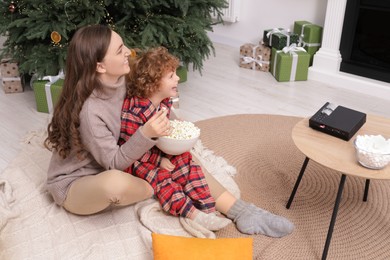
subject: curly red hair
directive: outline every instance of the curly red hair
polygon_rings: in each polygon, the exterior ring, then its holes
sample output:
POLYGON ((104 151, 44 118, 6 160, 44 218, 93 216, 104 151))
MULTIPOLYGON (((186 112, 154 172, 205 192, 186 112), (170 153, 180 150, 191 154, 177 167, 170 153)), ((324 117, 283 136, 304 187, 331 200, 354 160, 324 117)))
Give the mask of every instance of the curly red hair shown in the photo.
POLYGON ((148 98, 159 89, 161 80, 164 75, 168 72, 176 71, 177 67, 179 66, 179 62, 178 58, 168 52, 168 50, 164 47, 157 47, 147 50, 146 52, 139 54, 136 58, 131 58, 130 65, 131 69, 127 79, 127 87, 129 96, 138 96, 144 98, 148 98))

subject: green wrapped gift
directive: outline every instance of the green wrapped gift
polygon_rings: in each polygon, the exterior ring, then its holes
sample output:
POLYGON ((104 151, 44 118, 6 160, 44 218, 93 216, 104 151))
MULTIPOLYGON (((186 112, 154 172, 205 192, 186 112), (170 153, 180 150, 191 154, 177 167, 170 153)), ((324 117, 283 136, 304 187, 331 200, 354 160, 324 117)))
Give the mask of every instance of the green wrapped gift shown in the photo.
POLYGON ((295 43, 297 44, 299 40, 299 35, 295 33, 289 32, 289 31, 282 28, 276 28, 274 29, 270 29, 264 30, 263 41, 267 46, 270 46, 279 50, 280 50, 285 47, 295 43))
POLYGON ((56 82, 51 82, 47 80, 37 80, 33 82, 33 88, 38 112, 51 113, 52 113, 53 110, 60 96, 64 80, 59 78, 56 82))
POLYGON ((309 63, 310 61, 310 55, 302 47, 298 47, 293 45, 293 46, 283 48, 283 50, 277 50, 276 48, 272 48, 271 61, 271 72, 275 79, 280 82, 293 81, 302 81, 307 80, 309 63))
POLYGON ((323 28, 321 26, 313 24, 307 21, 295 21, 294 24, 294 33, 298 34, 299 36, 299 41, 298 45, 305 48, 306 51, 311 55, 310 64, 311 65, 312 63, 314 54, 317 52, 321 45, 323 28))
POLYGON ((187 81, 187 68, 184 66, 181 65, 177 68, 176 73, 179 77, 180 78, 179 83, 182 83, 187 81))

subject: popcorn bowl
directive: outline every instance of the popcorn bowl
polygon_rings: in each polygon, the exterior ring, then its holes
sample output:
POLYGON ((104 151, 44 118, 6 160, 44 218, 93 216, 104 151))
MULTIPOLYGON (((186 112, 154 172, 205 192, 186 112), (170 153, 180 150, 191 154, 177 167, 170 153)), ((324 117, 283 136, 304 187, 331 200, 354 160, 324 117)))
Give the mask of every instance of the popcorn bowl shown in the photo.
POLYGON ((157 146, 160 150, 167 154, 174 155, 178 155, 191 150, 199 138, 199 136, 191 139, 184 139, 180 140, 166 137, 160 137, 158 141, 157 146))
POLYGON ((377 135, 365 135, 361 136, 357 136, 354 142, 354 147, 355 145, 357 159, 360 164, 365 167, 371 169, 382 169, 388 165, 390 161, 390 139, 386 140, 383 136, 377 135))
POLYGON ((171 122, 172 132, 169 136, 163 137, 159 137, 156 146, 162 151, 167 154, 174 155, 178 155, 190 151, 195 144, 199 138, 200 134, 200 131, 192 122, 174 120, 171 122))

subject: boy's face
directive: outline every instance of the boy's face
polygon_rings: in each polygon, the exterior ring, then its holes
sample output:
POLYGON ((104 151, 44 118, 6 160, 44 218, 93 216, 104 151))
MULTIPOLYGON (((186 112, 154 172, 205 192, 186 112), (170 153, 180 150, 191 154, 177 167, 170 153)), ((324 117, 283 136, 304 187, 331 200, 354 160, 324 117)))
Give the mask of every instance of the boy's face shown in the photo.
POLYGON ((159 94, 161 97, 162 98, 166 98, 173 97, 177 96, 178 91, 177 86, 180 78, 177 76, 176 71, 167 71, 169 72, 165 73, 160 82, 159 94))

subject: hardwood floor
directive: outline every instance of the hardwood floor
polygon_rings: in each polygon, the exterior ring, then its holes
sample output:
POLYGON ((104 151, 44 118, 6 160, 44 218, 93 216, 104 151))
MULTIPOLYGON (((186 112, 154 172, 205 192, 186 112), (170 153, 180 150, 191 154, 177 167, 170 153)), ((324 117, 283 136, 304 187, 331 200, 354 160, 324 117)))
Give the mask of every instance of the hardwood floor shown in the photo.
MULTIPOLYGON (((251 113, 276 114, 307 117, 315 112, 327 101, 365 112, 390 117, 390 94, 381 98, 370 96, 370 93, 363 94, 313 81, 290 82, 278 83, 270 73, 243 69, 238 66, 239 50, 225 45, 215 44, 216 56, 210 57, 204 64, 202 75, 197 71, 189 71, 187 82, 179 84, 180 107, 177 111, 183 120, 196 121, 225 115, 251 113)), ((8 164, 17 154, 21 148, 21 140, 28 132, 45 128, 50 119, 50 115, 36 111, 34 92, 28 87, 23 93, 5 94, 3 90, 0 91, 0 115, 1 119, 0 134, 0 172, 4 171, 8 164)))

